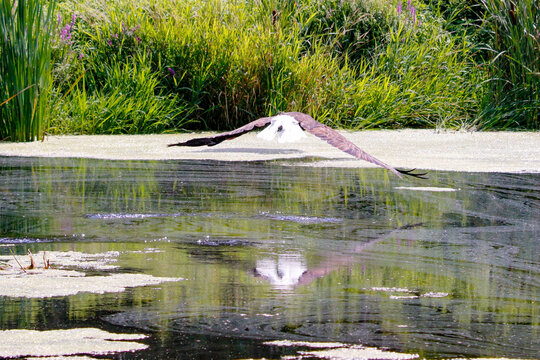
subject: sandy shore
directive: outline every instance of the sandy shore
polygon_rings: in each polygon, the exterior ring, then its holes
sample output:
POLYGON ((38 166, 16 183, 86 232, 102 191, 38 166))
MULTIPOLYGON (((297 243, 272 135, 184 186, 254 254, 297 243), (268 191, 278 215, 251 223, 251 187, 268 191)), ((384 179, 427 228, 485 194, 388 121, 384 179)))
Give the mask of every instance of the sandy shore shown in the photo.
MULTIPOLYGON (((280 144, 275 141, 268 142, 257 138, 253 132, 231 141, 227 141, 214 147, 186 148, 165 146, 170 143, 184 141, 202 134, 134 135, 58 136, 49 136, 42 142, 16 143, 0 142, 0 156, 79 157, 104 159, 159 160, 204 160, 249 161, 314 157, 321 160, 304 163, 313 166, 348 167, 368 167, 372 164, 357 160, 310 135, 305 139, 293 144, 280 144)), ((540 172, 540 132, 436 132, 432 130, 400 130, 398 131, 377 131, 341 132, 348 138, 364 150, 392 166, 399 167, 435 170, 489 172, 540 172)))

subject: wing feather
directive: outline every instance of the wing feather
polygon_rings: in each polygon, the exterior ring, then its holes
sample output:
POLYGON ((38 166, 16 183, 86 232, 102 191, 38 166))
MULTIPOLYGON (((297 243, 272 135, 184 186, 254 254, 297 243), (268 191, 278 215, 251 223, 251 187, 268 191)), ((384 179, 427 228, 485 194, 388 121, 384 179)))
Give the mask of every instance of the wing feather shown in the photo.
MULTIPOLYGON (((385 163, 361 149, 338 132, 331 128, 317 121, 310 116, 306 114, 298 112, 289 112, 281 114, 290 116, 296 119, 302 129, 314 135, 340 150, 353 156, 358 159, 366 161, 388 170, 392 172, 401 178, 401 174, 419 178, 426 178, 424 173, 413 173, 414 170, 407 170, 397 169, 385 163)), ((267 125, 272 121, 273 117, 265 117, 253 121, 241 127, 231 131, 221 133, 213 136, 196 138, 182 142, 167 145, 169 146, 214 146, 226 140, 233 139, 257 128, 263 127, 267 125)))
POLYGON ((233 139, 257 128, 263 127, 270 123, 273 117, 264 117, 253 121, 241 127, 231 131, 221 133, 210 137, 206 137, 196 138, 183 142, 176 143, 167 145, 170 146, 189 146, 193 147, 200 146, 213 146, 218 144, 226 140, 233 139))
POLYGON ((392 172, 401 178, 401 174, 400 171, 369 154, 361 149, 338 132, 331 128, 315 120, 311 116, 301 113, 286 113, 286 114, 294 117, 298 121, 300 126, 306 131, 314 135, 340 150, 357 158, 374 164, 384 168, 392 172))

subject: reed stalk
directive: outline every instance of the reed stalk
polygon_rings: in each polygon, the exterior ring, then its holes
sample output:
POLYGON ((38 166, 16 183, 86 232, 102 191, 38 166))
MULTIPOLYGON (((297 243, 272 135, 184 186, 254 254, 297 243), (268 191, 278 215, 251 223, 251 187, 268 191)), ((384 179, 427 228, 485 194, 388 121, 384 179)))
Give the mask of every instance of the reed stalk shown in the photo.
POLYGON ((481 0, 488 14, 485 27, 491 38, 485 48, 490 54, 489 72, 490 77, 484 102, 481 126, 486 129, 495 128, 513 128, 540 129, 540 3, 536 0, 481 0))
POLYGON ((47 111, 48 95, 50 84, 50 66, 51 50, 49 42, 52 30, 52 17, 55 7, 56 1, 32 0, 0 0, 0 100, 11 99, 0 106, 0 140, 17 141, 32 141, 43 137, 47 123, 47 111))

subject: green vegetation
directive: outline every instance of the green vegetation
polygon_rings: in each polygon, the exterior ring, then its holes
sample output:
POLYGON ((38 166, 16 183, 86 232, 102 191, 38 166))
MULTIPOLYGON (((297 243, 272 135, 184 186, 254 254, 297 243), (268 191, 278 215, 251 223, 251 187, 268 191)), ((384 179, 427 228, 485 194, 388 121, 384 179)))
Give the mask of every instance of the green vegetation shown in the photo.
POLYGON ((487 128, 499 128, 516 127, 540 129, 540 3, 533 0, 483 0, 488 16, 486 29, 489 33, 490 37, 487 48, 490 54, 489 58, 487 98, 482 107, 482 115, 485 119, 484 123, 487 128))
MULTIPOLYGON (((217 334, 234 334, 225 328, 230 316, 254 319, 269 339, 275 329, 297 328, 306 323, 323 326, 323 331, 350 331, 353 324, 365 324, 367 308, 373 311, 368 319, 390 331, 400 324, 416 329, 446 329, 453 340, 455 334, 477 326, 484 326, 483 338, 515 339, 520 328, 522 341, 539 338, 540 310, 537 300, 537 263, 538 245, 534 237, 523 235, 523 224, 535 224, 538 217, 533 200, 528 205, 509 197, 535 182, 534 174, 518 179, 511 175, 434 172, 431 176, 434 185, 462 187, 462 191, 433 193, 394 189, 399 181, 376 169, 327 169, 255 163, 238 166, 192 163, 45 158, 2 163, 3 201, 9 207, 0 209, 0 227, 6 237, 43 240, 18 243, 13 247, 0 247, 0 255, 35 253, 42 251, 81 251, 85 253, 119 252, 119 271, 189 279, 183 282, 144 287, 113 294, 83 294, 54 300, 0 298, 0 322, 4 328, 54 327, 95 320, 96 314, 135 310, 144 322, 147 309, 156 315, 156 329, 164 339, 181 326, 204 328, 208 323, 217 334), (330 269, 334 270, 291 291, 273 288, 266 280, 253 276, 258 260, 279 260, 278 254, 300 258, 308 269, 330 269), (431 291, 449 294, 441 298, 400 299, 391 297, 424 294, 431 291), (343 219, 335 223, 302 222, 302 217, 343 219), (417 228, 394 232, 390 229, 417 223, 417 228), (490 192, 470 184, 493 186, 490 192), (261 314, 277 314, 259 323, 261 314), (92 218, 97 215, 119 215, 115 218, 92 218), (413 305, 420 316, 410 316, 413 305), (296 222, 286 215, 298 215, 296 222)), ((400 334, 406 340, 414 340, 416 332, 400 334)))
POLYGON ((50 85, 50 59, 51 49, 49 45, 50 33, 42 30, 50 24, 52 16, 55 10, 55 1, 50 1, 48 9, 44 7, 40 0, 20 0, 14 3, 9 0, 0 0, 0 139, 5 139, 13 141, 30 141, 42 136, 46 128, 48 97, 48 92, 50 85))
MULTIPOLYGON (((150 133, 197 129, 228 130, 257 117, 282 111, 303 111, 332 126, 352 129, 409 127, 487 129, 540 129, 540 29, 540 8, 534 0, 390 0, 300 0, 296 1, 272 0, 148 1, 64 0, 59 2, 52 43, 53 79, 49 107, 51 133, 150 133)), ((0 101, 18 92, 19 88, 0 91, 0 101)), ((11 2, 3 0, 5 11, 11 2)), ((26 87, 37 82, 27 80, 26 87)), ((3 131, 2 138, 11 138, 3 131)))

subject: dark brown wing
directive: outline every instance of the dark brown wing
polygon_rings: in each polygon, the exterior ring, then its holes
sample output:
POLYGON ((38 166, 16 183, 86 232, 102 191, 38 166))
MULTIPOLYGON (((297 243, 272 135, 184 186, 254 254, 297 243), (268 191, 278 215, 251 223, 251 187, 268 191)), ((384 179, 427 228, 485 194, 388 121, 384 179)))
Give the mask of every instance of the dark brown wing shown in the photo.
POLYGON ((402 173, 413 176, 416 176, 408 171, 400 171, 391 166, 388 165, 371 155, 367 153, 358 147, 339 133, 331 128, 315 120, 310 116, 306 114, 295 112, 290 113, 286 113, 283 115, 288 115, 293 117, 298 121, 300 126, 306 131, 329 143, 331 145, 359 159, 375 164, 392 172, 401 178, 402 173))
MULTIPOLYGON (((384 168, 392 172, 401 178, 401 174, 407 175, 424 179, 425 173, 413 173, 412 170, 406 170, 396 169, 388 165, 359 148, 339 133, 326 125, 320 123, 307 114, 296 112, 282 113, 291 116, 297 120, 302 129, 326 141, 331 145, 357 158, 374 164, 384 168)), ((241 127, 231 131, 222 133, 209 137, 203 137, 168 145, 169 146, 189 146, 193 147, 200 146, 214 146, 226 140, 233 139, 257 128, 263 127, 271 123, 272 117, 264 117, 251 122, 241 127)))
POLYGON ((189 146, 193 147, 200 146, 213 146, 218 144, 226 140, 234 139, 235 138, 253 130, 256 128, 264 127, 271 122, 272 117, 265 117, 253 121, 241 127, 231 131, 222 133, 209 137, 194 138, 185 142, 181 142, 167 145, 170 146, 189 146))

